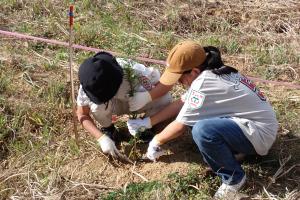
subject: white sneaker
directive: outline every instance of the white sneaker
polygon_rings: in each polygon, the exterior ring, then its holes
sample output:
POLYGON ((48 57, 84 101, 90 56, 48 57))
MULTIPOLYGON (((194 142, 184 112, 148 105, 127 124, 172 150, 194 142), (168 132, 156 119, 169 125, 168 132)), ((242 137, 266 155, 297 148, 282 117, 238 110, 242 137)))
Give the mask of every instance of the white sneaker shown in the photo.
POLYGON ((223 183, 222 184, 217 191, 214 196, 214 199, 220 199, 227 200, 225 199, 232 200, 233 200, 238 193, 238 192, 244 184, 246 180, 246 175, 244 175, 244 176, 240 182, 234 185, 230 185, 223 183))

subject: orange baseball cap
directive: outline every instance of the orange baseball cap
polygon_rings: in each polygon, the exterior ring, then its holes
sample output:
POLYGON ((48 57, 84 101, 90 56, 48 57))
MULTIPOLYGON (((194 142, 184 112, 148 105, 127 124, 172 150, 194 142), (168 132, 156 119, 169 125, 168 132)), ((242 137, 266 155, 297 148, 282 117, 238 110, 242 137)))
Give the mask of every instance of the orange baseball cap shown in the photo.
POLYGON ((190 70, 203 64, 206 58, 206 54, 205 51, 202 46, 197 43, 193 41, 185 41, 178 43, 170 52, 167 59, 167 66, 165 70, 160 79, 160 82, 165 85, 174 85, 180 78, 183 73, 190 70))

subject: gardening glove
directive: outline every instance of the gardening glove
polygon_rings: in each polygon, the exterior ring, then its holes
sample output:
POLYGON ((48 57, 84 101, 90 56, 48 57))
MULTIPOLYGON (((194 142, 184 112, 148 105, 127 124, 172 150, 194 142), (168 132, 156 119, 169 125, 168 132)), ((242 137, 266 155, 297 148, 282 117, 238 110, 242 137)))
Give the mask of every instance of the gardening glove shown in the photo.
POLYGON ((140 130, 140 132, 144 132, 147 128, 148 129, 152 128, 150 117, 147 117, 143 119, 131 119, 127 121, 127 126, 129 131, 132 136, 136 136, 136 135, 140 130))
POLYGON ((152 101, 152 99, 150 93, 147 91, 143 92, 138 92, 134 93, 134 96, 130 97, 129 98, 129 110, 132 111, 136 111, 142 108, 143 107, 148 103, 152 101))
POLYGON ((115 145, 114 141, 107 136, 107 135, 104 134, 97 140, 100 146, 102 151, 104 154, 108 154, 114 157, 120 157, 121 154, 119 152, 115 145))
POLYGON ((161 144, 157 141, 155 137, 154 137, 151 142, 150 142, 147 150, 146 157, 152 161, 154 161, 155 162, 160 156, 165 155, 168 153, 160 147, 161 144))

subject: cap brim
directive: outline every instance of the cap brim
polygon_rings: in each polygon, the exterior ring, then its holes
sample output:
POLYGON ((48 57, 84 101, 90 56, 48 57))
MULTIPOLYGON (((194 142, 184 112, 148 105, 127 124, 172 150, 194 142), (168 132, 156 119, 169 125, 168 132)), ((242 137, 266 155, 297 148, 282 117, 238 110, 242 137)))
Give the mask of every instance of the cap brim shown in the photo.
POLYGON ((170 71, 165 70, 165 71, 162 75, 160 79, 160 82, 165 85, 173 85, 179 80, 182 75, 183 74, 168 72, 170 71))

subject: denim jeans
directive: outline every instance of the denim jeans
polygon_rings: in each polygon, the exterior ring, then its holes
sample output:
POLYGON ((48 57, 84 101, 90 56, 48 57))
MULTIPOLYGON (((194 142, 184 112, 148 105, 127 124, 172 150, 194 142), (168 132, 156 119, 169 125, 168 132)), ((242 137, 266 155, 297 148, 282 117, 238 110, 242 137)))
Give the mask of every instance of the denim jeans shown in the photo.
POLYGON ((210 119, 200 120, 193 126, 192 131, 193 139, 197 145, 203 157, 205 162, 211 167, 216 174, 222 178, 222 182, 231 185, 239 183, 245 174, 239 162, 235 159, 234 154, 238 153, 242 153, 247 155, 251 155, 256 154, 255 150, 251 143, 246 137, 239 126, 230 118, 212 118, 210 119))

